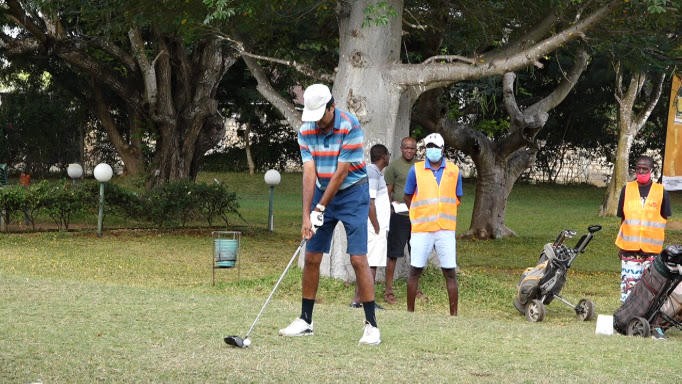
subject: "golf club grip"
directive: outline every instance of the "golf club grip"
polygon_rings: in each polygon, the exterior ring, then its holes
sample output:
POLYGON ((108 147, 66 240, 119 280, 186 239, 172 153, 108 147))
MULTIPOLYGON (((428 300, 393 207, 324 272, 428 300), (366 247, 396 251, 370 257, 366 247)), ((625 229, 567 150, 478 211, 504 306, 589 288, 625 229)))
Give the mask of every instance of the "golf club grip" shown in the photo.
POLYGON ((249 335, 254 328, 267 305, 273 296, 281 282, 285 276, 292 264, 296 257, 299 253, 306 242, 306 239, 303 239, 295 252, 289 262, 269 296, 262 307, 258 315, 251 326, 249 330, 246 334, 245 338, 248 338, 249 335))

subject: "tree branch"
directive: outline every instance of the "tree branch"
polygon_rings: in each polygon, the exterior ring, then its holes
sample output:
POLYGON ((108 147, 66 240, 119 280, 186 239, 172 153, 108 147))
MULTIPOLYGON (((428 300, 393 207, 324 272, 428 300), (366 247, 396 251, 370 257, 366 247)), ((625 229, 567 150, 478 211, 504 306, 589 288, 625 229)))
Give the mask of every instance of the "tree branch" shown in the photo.
POLYGON ((404 8, 404 12, 408 13, 417 23, 418 24, 412 24, 407 21, 408 20, 403 19, 403 23, 408 26, 415 29, 421 29, 422 31, 426 31, 426 26, 420 23, 418 19, 406 8, 404 8))
POLYGON ((247 51, 243 42, 228 36, 223 33, 218 32, 216 37, 229 42, 237 49, 241 56, 245 56, 254 59, 266 61, 288 66, 293 68, 305 75, 324 82, 333 83, 336 75, 330 75, 323 72, 314 70, 296 61, 286 60, 254 54, 247 51))
MULTIPOLYGON (((158 58, 158 55, 151 64, 145 52, 145 44, 138 27, 133 27, 128 32, 129 40, 130 40, 133 57, 137 63, 141 70, 144 83, 145 95, 145 99, 149 106, 152 116, 155 112, 158 94, 158 87, 155 68, 154 64, 158 58)), ((165 51, 161 50, 160 49, 159 55, 165 51)))
POLYGON ((615 72, 615 78, 614 97, 619 105, 622 103, 623 93, 623 74, 621 68, 621 63, 619 60, 614 63, 613 64, 615 72))
POLYGON ((0 33, 0 48, 4 49, 7 56, 16 56, 29 53, 37 53, 43 51, 44 47, 42 43, 39 39, 35 38, 15 39, 1 32, 0 33))
POLYGON ((499 75, 531 65, 540 58, 550 53, 569 42, 583 36, 585 31, 591 28, 605 18, 619 2, 615 0, 611 0, 588 17, 558 33, 505 58, 500 58, 486 63, 473 66, 460 63, 444 64, 395 64, 389 67, 385 74, 397 85, 422 85, 424 91, 434 88, 434 83, 446 81, 450 84, 460 81, 499 75))
POLYGON ((497 50, 484 55, 482 59, 486 62, 491 62, 500 58, 506 57, 510 55, 510 52, 517 52, 526 49, 539 41, 551 31, 556 26, 559 21, 559 18, 557 9, 550 9, 540 22, 528 32, 497 50))
POLYGON ((508 72, 503 75, 503 102, 504 106, 512 121, 512 127, 521 125, 524 120, 523 114, 518 106, 514 93, 514 84, 516 77, 515 73, 512 72, 508 72))
POLYGON ((425 60, 422 64, 424 65, 432 63, 438 61, 446 61, 451 63, 457 61, 459 61, 471 64, 476 64, 475 59, 462 56, 458 55, 439 55, 433 56, 425 60))
POLYGON ((6 3, 9 9, 8 17, 16 24, 22 27, 43 43, 48 42, 48 37, 39 26, 36 25, 32 19, 17 0, 6 0, 6 3))
MULTIPOLYGON (((254 77, 257 81, 257 89, 263 97, 265 97, 284 117, 293 129, 297 129, 301 124, 301 115, 295 108, 294 104, 280 95, 280 94, 272 85, 269 79, 256 59, 250 55, 243 55, 244 49, 242 49, 239 53, 254 77)), ((235 30, 233 34, 240 40, 239 36, 235 30)), ((242 48, 245 48, 243 43, 240 43, 242 48)))
POLYGON ((58 56, 67 62, 85 71, 90 74, 96 74, 98 82, 105 84, 111 88, 117 95, 127 102, 131 103, 135 103, 139 102, 135 95, 130 95, 127 90, 127 86, 121 78, 99 62, 82 52, 68 52, 58 54, 58 56))
POLYGON ((653 85, 654 87, 647 101, 645 106, 641 109, 634 119, 633 123, 635 124, 637 131, 639 131, 644 125, 653 111, 659 100, 662 93, 663 85, 665 78, 665 73, 661 73, 661 74, 652 79, 653 85))
POLYGON ((555 107, 564 100, 567 95, 574 87, 580 76, 587 66, 588 55, 583 49, 577 52, 573 66, 569 72, 551 94, 541 100, 528 108, 525 113, 533 114, 539 112, 547 112, 555 107))
POLYGON ((292 103, 282 97, 272 85, 262 69, 255 59, 249 56, 242 56, 242 58, 258 82, 257 89, 263 97, 265 97, 276 109, 280 111, 292 128, 297 129, 301 124, 301 116, 292 103))
POLYGON ((120 61, 130 70, 136 72, 138 69, 136 64, 132 56, 111 41, 101 38, 97 38, 92 40, 92 46, 99 48, 111 55, 116 59, 120 61))
POLYGON ((505 106, 512 119, 510 129, 510 134, 496 142, 499 147, 498 154, 504 158, 511 156, 519 149, 534 143, 534 138, 537 133, 545 124, 548 118, 548 112, 561 102, 573 88, 579 77, 587 66, 587 52, 580 50, 577 55, 573 66, 568 74, 550 94, 521 112, 515 100, 513 92, 514 76, 510 73, 505 74, 503 78, 503 98, 505 106))
POLYGON ((447 107, 440 102, 440 96, 444 93, 443 88, 437 88, 424 93, 420 96, 415 107, 412 112, 411 117, 411 122, 414 124, 418 124, 425 128, 429 132, 438 132, 438 124, 441 119, 447 115, 447 107))

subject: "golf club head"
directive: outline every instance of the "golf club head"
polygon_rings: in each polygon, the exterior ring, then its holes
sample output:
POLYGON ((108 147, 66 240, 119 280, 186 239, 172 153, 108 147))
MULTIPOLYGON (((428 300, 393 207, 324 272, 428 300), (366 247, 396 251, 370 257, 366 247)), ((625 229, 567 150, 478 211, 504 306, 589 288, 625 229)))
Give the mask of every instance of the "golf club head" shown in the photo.
POLYGON ((224 338, 225 343, 231 346, 241 348, 245 348, 243 340, 244 341, 241 337, 237 336, 228 336, 224 338))

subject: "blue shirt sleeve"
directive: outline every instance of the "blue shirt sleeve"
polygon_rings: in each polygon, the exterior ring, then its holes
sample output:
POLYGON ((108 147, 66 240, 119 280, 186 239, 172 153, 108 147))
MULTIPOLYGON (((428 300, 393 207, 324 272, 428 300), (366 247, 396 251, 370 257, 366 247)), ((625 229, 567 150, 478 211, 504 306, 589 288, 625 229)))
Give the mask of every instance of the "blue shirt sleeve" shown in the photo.
POLYGON ((409 195, 413 195, 416 191, 417 184, 416 179, 416 175, 415 166, 413 165, 408 173, 405 186, 404 193, 409 195))
POLYGON ((456 196, 460 197, 463 195, 462 180, 461 172, 462 171, 458 172, 458 177, 456 191, 456 196))
POLYGON ((308 144, 305 139, 301 132, 304 128, 305 128, 306 124, 304 124, 299 128, 298 135, 298 142, 302 160, 303 163, 313 161, 312 153, 310 151, 308 144))

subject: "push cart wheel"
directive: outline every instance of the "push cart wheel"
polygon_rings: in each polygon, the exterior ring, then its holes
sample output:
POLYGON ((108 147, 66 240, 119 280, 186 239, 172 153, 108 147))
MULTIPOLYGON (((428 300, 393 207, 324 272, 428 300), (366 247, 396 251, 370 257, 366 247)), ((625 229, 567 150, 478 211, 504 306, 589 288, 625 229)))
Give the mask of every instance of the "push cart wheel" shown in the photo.
POLYGON ((521 315, 525 314, 525 306, 523 306, 518 299, 519 298, 515 298, 513 302, 514 307, 519 311, 521 315))
POLYGON ((641 317, 635 317, 628 323, 626 333, 629 336, 639 336, 647 338, 651 335, 651 331, 649 322, 645 319, 641 317))
POLYGON ((544 320, 545 314, 545 307, 541 300, 535 299, 530 302, 526 305, 526 309, 525 313, 526 315, 526 319, 530 322, 540 322, 544 320))
POLYGON ((596 312, 595 305, 591 300, 584 299, 580 300, 575 309, 576 314, 579 320, 584 321, 590 321, 593 319, 596 312))

